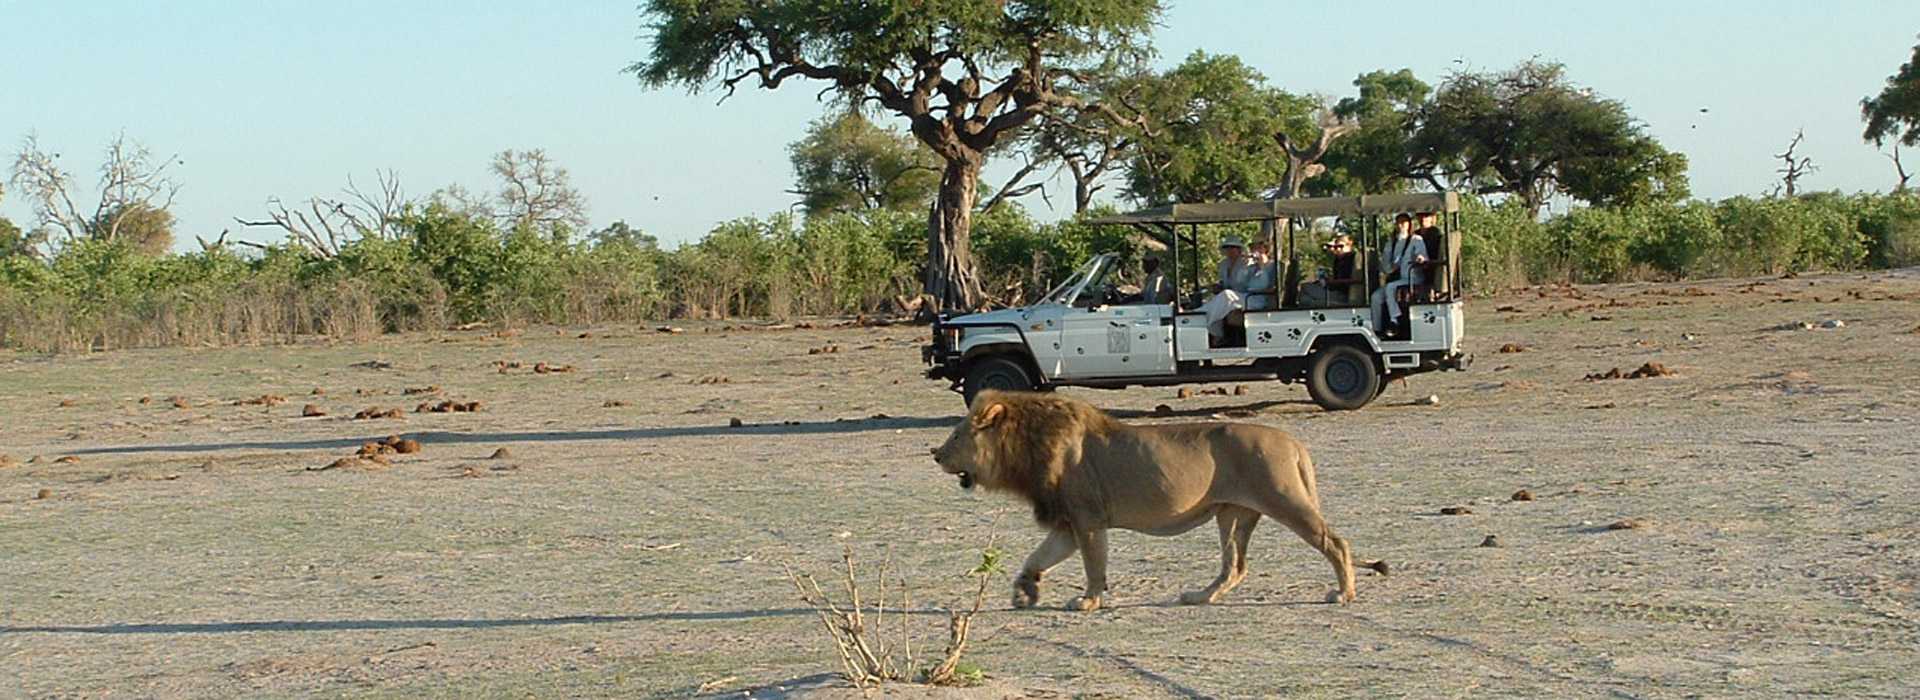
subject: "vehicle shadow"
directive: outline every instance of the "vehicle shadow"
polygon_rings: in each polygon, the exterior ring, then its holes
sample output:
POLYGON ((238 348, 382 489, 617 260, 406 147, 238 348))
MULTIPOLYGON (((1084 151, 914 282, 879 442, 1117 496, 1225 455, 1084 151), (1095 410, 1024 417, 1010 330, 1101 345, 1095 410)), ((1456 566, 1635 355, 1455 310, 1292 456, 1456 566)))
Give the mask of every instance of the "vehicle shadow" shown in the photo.
POLYGON ((1262 413, 1286 406, 1307 406, 1319 410, 1310 400, 1267 400, 1242 405, 1216 406, 1204 406, 1163 411, 1130 409, 1114 409, 1106 411, 1114 417, 1127 420, 1138 419, 1169 418, 1200 418, 1211 417, 1217 414, 1226 414, 1246 412, 1262 413))
POLYGON ((595 430, 506 432, 412 431, 382 431, 378 435, 324 439, 114 446, 80 449, 63 453, 75 455, 205 452, 236 450, 329 450, 355 447, 397 433, 429 445, 490 444, 524 442, 559 442, 613 440, 659 440, 692 437, 749 437, 775 435, 845 434, 886 430, 952 427, 959 419, 958 415, 935 417, 897 417, 808 422, 790 421, 762 424, 745 424, 738 427, 719 425, 595 430))

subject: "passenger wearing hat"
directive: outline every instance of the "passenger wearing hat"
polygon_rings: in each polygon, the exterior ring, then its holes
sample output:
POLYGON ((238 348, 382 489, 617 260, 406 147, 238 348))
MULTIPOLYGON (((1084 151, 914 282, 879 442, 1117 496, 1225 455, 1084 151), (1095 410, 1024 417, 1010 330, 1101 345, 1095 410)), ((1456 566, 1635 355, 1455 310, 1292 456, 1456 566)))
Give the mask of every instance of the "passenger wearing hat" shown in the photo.
POLYGON ((1386 311, 1386 329, 1390 334, 1398 326, 1402 313, 1396 292, 1405 287, 1425 284, 1425 269, 1421 266, 1428 261, 1428 251, 1422 238, 1414 233, 1413 217, 1403 212, 1395 217, 1396 235, 1383 252, 1382 266, 1389 273, 1388 282, 1373 295, 1372 305, 1377 319, 1382 306, 1386 311))
POLYGON ((1223 257, 1217 268, 1219 280, 1215 287, 1217 293, 1201 307, 1207 318, 1209 333, 1216 338, 1224 336, 1226 319, 1233 311, 1245 310, 1245 297, 1253 272, 1251 261, 1246 257, 1244 241, 1237 237, 1228 237, 1221 242, 1220 249, 1223 257))

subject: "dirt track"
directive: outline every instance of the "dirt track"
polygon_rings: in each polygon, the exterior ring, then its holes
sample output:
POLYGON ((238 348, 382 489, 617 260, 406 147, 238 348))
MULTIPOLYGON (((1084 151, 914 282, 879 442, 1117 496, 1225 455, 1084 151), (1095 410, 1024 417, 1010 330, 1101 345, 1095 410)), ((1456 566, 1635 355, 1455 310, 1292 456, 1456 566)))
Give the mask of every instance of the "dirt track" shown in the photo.
MULTIPOLYGON (((870 562, 887 555, 908 572, 918 606, 963 600, 978 548, 997 536, 1016 560, 1039 540, 1018 503, 962 492, 924 456, 958 416, 959 399, 918 375, 921 328, 725 331, 718 325, 670 335, 643 328, 452 332, 347 346, 121 352, 56 358, 0 355, 0 494, 0 696, 685 696, 703 687, 727 695, 838 694, 825 638, 780 573, 783 562, 824 575, 846 544, 870 562), (422 452, 313 472, 390 433, 418 439, 422 452), (413 413, 417 403, 481 400, 479 412, 413 413), (402 408, 402 419, 352 420, 367 408, 402 408), (235 405, 271 393, 285 404, 235 405), (540 361, 575 371, 534 373, 540 361), (309 402, 330 415, 300 418, 309 402)), ((1363 557, 1393 561, 1394 577, 1363 576, 1357 605, 1321 604, 1332 577, 1314 552, 1271 523, 1255 534, 1251 577, 1224 606, 1171 606, 1178 592, 1210 579, 1218 561, 1211 527, 1172 539, 1114 535, 1112 609, 1094 614, 1006 610, 1006 581, 994 582, 971 658, 994 678, 982 696, 1692 696, 1820 694, 1908 698, 1920 692, 1920 507, 1920 270, 1886 275, 1529 290, 1470 303, 1471 372, 1417 377, 1358 414, 1322 414, 1296 386, 1252 386, 1249 395, 1176 400, 1174 388, 1074 393, 1139 421, 1165 403, 1184 421, 1226 412, 1292 430, 1315 451, 1327 516, 1363 557), (1674 376, 1585 382, 1586 375, 1662 362, 1674 376), (1778 328, 1834 318, 1843 329, 1778 328)), ((1051 575, 1043 602, 1056 607, 1076 591, 1077 560, 1051 575)), ((912 616, 930 647, 946 619, 932 610, 912 616)))

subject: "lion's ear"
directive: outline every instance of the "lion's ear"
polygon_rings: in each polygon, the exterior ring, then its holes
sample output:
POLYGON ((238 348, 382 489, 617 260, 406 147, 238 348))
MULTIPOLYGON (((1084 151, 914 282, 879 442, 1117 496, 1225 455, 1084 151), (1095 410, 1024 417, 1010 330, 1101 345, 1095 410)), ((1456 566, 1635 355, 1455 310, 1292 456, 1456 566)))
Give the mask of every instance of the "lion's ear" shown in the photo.
POLYGON ((1005 413, 1007 406, 1003 403, 992 403, 980 411, 972 420, 972 424, 975 429, 983 429, 991 426, 1005 413))

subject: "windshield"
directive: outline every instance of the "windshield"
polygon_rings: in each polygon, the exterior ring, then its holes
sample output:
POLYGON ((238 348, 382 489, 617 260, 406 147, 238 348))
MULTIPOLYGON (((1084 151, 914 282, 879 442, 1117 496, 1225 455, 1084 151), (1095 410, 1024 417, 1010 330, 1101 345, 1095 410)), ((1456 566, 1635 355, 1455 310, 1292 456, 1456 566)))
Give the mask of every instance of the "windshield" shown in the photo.
POLYGON ((1098 289, 1112 269, 1117 256, 1110 253, 1097 256, 1090 260, 1064 282, 1046 295, 1042 301, 1066 305, 1070 305, 1088 289, 1098 289))

